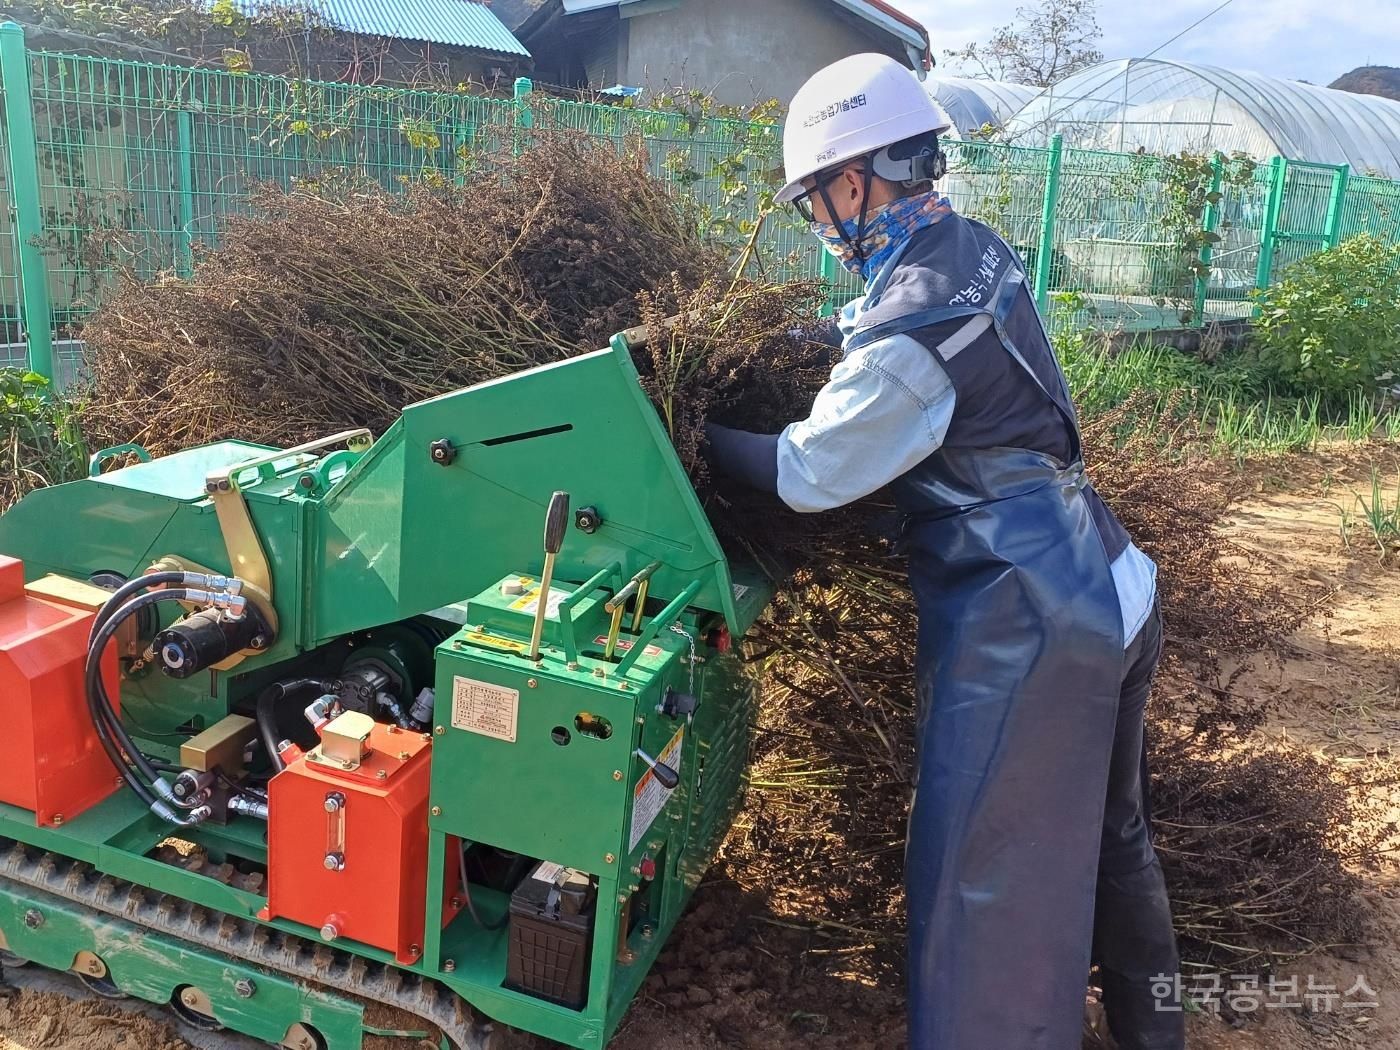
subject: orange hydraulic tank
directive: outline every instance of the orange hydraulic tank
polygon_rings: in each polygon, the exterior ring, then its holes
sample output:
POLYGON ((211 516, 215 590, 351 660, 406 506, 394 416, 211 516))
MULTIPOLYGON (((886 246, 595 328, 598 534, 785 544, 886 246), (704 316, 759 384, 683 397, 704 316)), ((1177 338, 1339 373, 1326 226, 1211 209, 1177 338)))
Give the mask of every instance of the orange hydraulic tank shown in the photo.
MULTIPOLYGON (((88 635, 101 599, 85 585, 47 586, 44 580, 25 588, 22 562, 0 555, 0 724, 5 742, 0 763, 0 802, 32 810, 39 825, 58 825, 80 814, 116 790, 119 776, 98 741, 86 703, 83 680, 88 635)), ((119 702, 115 642, 104 653, 103 675, 114 706, 119 702)))
MULTIPOLYGON (((265 917, 290 919, 319 929, 330 939, 342 937, 393 952, 398 962, 409 963, 419 960, 426 919, 427 862, 431 736, 375 723, 368 740, 370 750, 357 769, 348 771, 315 762, 311 755, 297 755, 269 784, 268 872, 269 892, 265 917)), ((460 876, 460 860, 453 840, 449 840, 444 879, 444 926, 461 908, 456 884, 460 876)))

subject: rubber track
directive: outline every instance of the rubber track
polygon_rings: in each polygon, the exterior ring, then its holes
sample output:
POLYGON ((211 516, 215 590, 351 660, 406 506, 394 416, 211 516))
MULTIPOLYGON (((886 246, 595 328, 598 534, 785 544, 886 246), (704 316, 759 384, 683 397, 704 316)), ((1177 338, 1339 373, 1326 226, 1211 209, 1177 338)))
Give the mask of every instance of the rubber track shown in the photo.
POLYGON ((492 1028, 461 997, 434 980, 257 923, 215 911, 101 873, 88 864, 0 838, 0 875, 17 883, 55 895, 88 908, 317 985, 408 1011, 438 1026, 460 1050, 494 1050, 492 1028))

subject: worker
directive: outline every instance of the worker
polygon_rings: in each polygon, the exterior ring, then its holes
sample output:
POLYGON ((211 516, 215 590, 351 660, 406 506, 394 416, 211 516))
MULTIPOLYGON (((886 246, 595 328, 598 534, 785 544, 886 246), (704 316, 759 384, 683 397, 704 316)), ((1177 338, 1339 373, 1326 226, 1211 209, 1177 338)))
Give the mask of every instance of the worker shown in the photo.
POLYGON ((950 122, 910 72, 888 57, 866 54, 846 58, 816 73, 793 98, 784 133, 785 179, 776 200, 793 203, 828 251, 865 280, 865 293, 839 314, 842 356, 807 416, 768 436, 711 426, 707 452, 713 467, 806 513, 835 509, 889 485, 903 520, 901 541, 917 606, 917 761, 905 867, 909 939, 909 1045, 912 1050, 1078 1050, 1082 1035, 1087 974, 1098 963, 1108 1024, 1121 1050, 1182 1050, 1184 1042, 1176 950, 1163 874, 1149 837, 1142 716, 1163 640, 1152 565, 1085 478, 1075 409, 1016 251, 987 226, 956 214, 934 187, 947 166, 938 141, 950 122))

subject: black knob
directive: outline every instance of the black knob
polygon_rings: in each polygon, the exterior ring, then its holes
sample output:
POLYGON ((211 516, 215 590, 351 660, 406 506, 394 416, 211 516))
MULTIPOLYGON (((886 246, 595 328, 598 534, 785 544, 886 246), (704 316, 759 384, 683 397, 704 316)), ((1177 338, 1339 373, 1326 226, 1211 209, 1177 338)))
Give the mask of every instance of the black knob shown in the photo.
POLYGON ((454 461, 457 455, 457 450, 455 446, 449 439, 444 438, 433 441, 430 445, 430 452, 432 460, 439 465, 448 466, 454 461))
POLYGON ((557 554, 562 546, 566 529, 569 506, 569 493, 562 491, 557 491, 552 494, 548 507, 545 526, 543 547, 547 554, 557 554))
POLYGON ((658 761, 651 769, 663 787, 669 790, 675 789, 679 783, 679 776, 677 771, 664 763, 658 761))
POLYGON ((595 507, 589 506, 581 508, 575 512, 574 521, 575 527, 586 534, 594 534, 602 524, 602 518, 595 507))

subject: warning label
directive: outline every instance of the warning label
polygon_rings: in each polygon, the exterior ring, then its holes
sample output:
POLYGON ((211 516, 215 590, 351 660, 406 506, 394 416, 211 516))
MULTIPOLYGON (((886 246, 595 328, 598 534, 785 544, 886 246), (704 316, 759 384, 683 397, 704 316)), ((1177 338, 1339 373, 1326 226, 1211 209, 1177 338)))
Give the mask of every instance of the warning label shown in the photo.
POLYGON ((454 678, 451 723, 455 728, 509 742, 516 742, 519 691, 487 682, 458 676, 454 678))
MULTIPOLYGON (((620 639, 616 645, 617 650, 625 652, 630 651, 636 644, 630 640, 620 639)), ((644 650, 644 656, 653 657, 661 655, 662 650, 659 646, 649 644, 644 650)), ((594 640, 594 644, 598 646, 606 646, 607 635, 597 635, 594 640)))
MULTIPOLYGON (((534 615, 538 612, 540 592, 538 588, 533 588, 510 605, 511 609, 524 612, 528 615, 534 615)), ((546 618, 557 620, 559 607, 563 600, 570 596, 570 591, 551 587, 546 604, 546 618)))
MULTIPOLYGON (((634 791, 629 851, 635 850, 674 792, 663 787, 652 770, 648 769, 647 773, 637 784, 634 791)), ((677 731, 665 748, 656 759, 680 773, 680 758, 684 733, 684 725, 677 731)))

